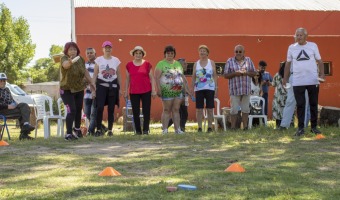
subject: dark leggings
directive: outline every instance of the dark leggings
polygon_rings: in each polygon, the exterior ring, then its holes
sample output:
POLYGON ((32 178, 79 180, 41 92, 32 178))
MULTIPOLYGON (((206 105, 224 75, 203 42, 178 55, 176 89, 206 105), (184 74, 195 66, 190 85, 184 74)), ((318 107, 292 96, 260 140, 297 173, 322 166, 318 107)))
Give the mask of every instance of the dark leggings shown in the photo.
POLYGON ((146 93, 140 94, 130 94, 130 99, 131 101, 133 114, 134 122, 136 130, 137 133, 141 133, 140 117, 140 101, 142 101, 143 122, 143 130, 144 132, 149 131, 150 116, 151 102, 151 91, 146 93))
POLYGON ((114 119, 114 109, 118 98, 116 93, 114 96, 109 96, 109 87, 106 87, 101 85, 97 85, 96 94, 97 114, 97 130, 101 130, 102 126, 103 113, 105 104, 107 103, 108 107, 107 112, 108 110, 108 130, 112 130, 114 119))
POLYGON ((72 134, 72 129, 73 123, 74 121, 75 128, 80 128, 81 122, 81 115, 83 103, 84 92, 82 91, 74 93, 73 92, 72 94, 70 90, 60 90, 60 95, 64 103, 65 107, 65 111, 67 112, 66 121, 67 134, 72 134))

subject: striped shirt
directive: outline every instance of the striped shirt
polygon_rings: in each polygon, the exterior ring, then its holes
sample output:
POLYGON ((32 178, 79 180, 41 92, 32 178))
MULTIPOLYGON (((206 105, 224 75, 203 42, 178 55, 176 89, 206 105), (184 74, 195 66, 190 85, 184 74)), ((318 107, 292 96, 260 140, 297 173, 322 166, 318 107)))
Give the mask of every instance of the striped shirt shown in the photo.
MULTIPOLYGON (((94 70, 95 63, 87 62, 85 65, 86 68, 89 73, 90 77, 93 78, 94 70)), ((92 99, 92 95, 91 93, 90 86, 89 84, 85 90, 84 99, 92 99)))
MULTIPOLYGON (((251 82, 252 80, 250 76, 236 76, 230 79, 229 80, 229 95, 237 96, 240 95, 250 95, 251 91, 251 82)), ((228 59, 226 63, 225 68, 224 74, 228 74, 233 73, 240 70, 245 70, 248 72, 254 72, 255 70, 254 64, 253 64, 252 60, 248 57, 244 57, 243 61, 240 65, 234 57, 228 59)))

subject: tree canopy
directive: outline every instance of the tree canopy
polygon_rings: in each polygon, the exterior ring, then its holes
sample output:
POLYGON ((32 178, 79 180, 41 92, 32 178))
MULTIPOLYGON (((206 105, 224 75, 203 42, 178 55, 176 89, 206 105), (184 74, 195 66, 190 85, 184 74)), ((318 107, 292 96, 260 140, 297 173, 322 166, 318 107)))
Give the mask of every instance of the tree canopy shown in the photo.
POLYGON ((53 45, 52 45, 50 49, 50 58, 42 58, 38 59, 32 67, 28 69, 33 82, 34 83, 46 82, 51 81, 59 81, 59 71, 60 63, 55 63, 51 57, 52 57, 52 55, 61 53, 63 49, 63 46, 53 45))
POLYGON ((0 72, 3 72, 7 74, 8 78, 14 82, 21 76, 21 72, 24 68, 32 59, 34 57, 36 45, 32 43, 29 27, 27 20, 22 17, 16 18, 12 17, 10 10, 3 4, 0 4, 0 72))

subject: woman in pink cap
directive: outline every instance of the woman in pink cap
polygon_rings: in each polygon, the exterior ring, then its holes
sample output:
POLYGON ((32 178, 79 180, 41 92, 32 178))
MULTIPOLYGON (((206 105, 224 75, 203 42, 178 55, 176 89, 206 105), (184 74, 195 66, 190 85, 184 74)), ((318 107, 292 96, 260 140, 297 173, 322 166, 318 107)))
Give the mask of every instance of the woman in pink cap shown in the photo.
POLYGON ((102 122, 104 106, 107 105, 108 107, 108 131, 107 136, 113 136, 112 127, 113 129, 114 115, 114 111, 115 105, 119 106, 119 95, 123 95, 120 91, 121 80, 120 69, 119 67, 121 62, 117 57, 112 56, 112 43, 109 41, 105 41, 102 45, 104 55, 96 58, 93 78, 96 85, 96 93, 92 93, 96 99, 97 115, 97 130, 94 136, 100 136, 106 134, 101 132, 102 128, 101 126, 102 122))
MULTIPOLYGON (((156 97, 155 84, 152 71, 152 65, 147 61, 142 58, 146 56, 146 53, 141 46, 137 46, 130 51, 130 55, 134 57, 134 60, 127 63, 126 68, 126 84, 125 91, 129 89, 130 98, 132 106, 133 116, 136 132, 137 135, 145 134, 149 134, 150 113, 151 105, 151 96, 156 97), (142 109, 144 121, 143 122, 143 131, 142 133, 140 122, 140 103, 142 100, 142 109)), ((128 93, 126 91, 125 98, 128 99, 128 93)))

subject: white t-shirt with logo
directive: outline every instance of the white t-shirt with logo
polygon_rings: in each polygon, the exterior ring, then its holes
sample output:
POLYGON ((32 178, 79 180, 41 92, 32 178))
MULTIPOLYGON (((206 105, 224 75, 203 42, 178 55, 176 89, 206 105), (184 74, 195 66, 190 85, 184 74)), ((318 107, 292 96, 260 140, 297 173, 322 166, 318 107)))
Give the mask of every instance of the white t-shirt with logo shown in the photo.
POLYGON ((111 59, 106 59, 102 56, 96 58, 95 62, 99 67, 98 79, 100 79, 106 82, 111 82, 117 78, 117 71, 118 67, 121 62, 119 59, 113 56, 111 56, 111 59))
POLYGON ((300 45, 297 43, 295 43, 289 46, 287 56, 287 62, 291 62, 293 68, 292 73, 293 71, 293 78, 292 85, 295 86, 311 85, 315 85, 319 84, 318 77, 318 69, 317 65, 316 60, 321 60, 321 57, 318 48, 316 44, 312 42, 308 42, 304 45, 300 45))

